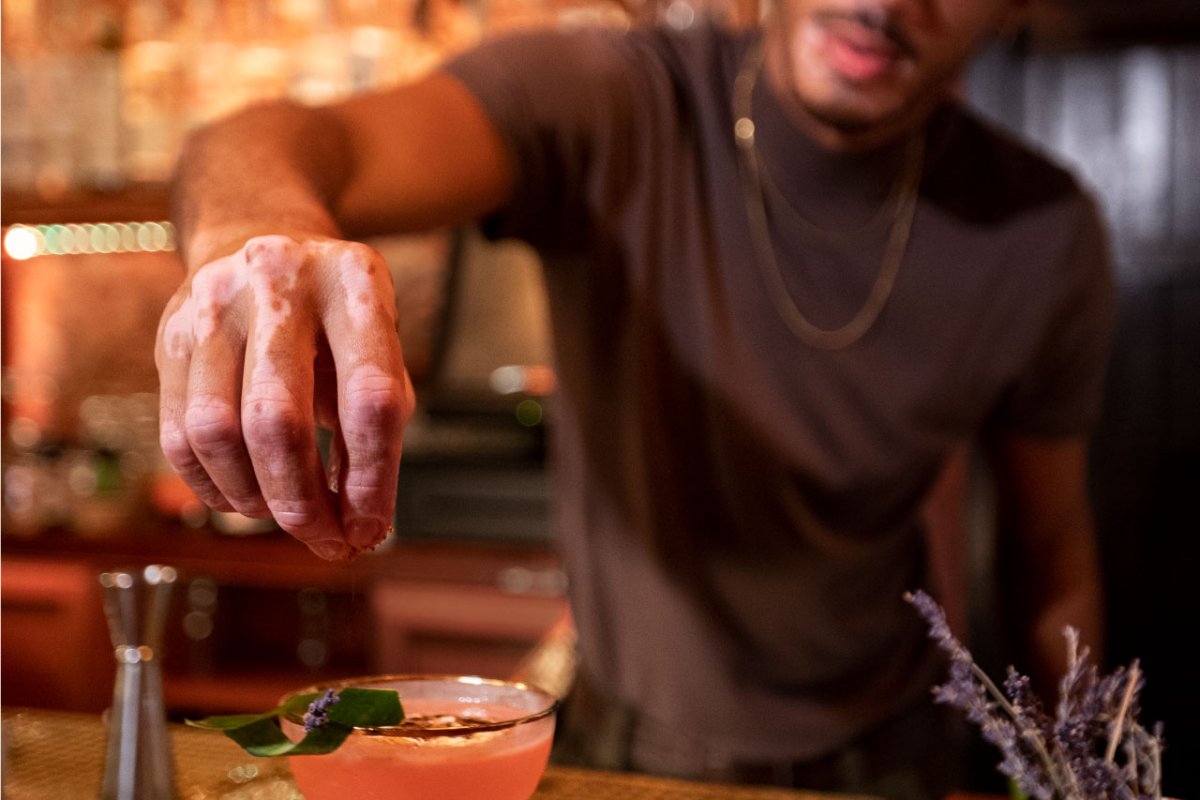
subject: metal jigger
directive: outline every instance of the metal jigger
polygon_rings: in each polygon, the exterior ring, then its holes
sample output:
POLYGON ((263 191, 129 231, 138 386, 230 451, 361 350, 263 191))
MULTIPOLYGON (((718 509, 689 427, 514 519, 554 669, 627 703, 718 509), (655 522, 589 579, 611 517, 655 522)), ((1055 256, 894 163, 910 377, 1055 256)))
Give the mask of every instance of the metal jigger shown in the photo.
POLYGON ((108 741, 101 800, 172 800, 178 797, 174 776, 175 772, 163 701, 161 666, 159 662, 171 591, 177 575, 170 566, 150 565, 139 571, 114 571, 102 573, 98 578, 104 589, 104 604, 117 664, 117 670, 108 733, 108 741))

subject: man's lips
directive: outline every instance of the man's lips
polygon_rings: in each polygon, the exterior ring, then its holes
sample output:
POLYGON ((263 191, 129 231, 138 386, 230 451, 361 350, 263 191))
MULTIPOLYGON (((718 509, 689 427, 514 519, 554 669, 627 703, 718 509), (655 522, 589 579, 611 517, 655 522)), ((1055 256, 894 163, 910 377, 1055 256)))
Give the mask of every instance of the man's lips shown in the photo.
POLYGON ((825 17, 818 21, 818 37, 830 65, 838 74, 850 81, 865 82, 879 79, 900 66, 901 62, 912 53, 912 49, 901 33, 874 25, 865 24, 856 17, 847 16, 825 17))

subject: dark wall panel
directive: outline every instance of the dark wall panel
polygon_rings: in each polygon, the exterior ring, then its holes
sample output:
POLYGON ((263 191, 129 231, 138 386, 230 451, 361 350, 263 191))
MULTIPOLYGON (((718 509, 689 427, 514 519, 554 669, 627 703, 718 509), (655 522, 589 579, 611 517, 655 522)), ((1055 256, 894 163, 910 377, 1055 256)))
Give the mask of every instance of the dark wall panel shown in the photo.
POLYGON ((1142 721, 1163 720, 1166 730, 1165 789, 1175 797, 1200 796, 1200 693, 1195 686, 1194 670, 1181 652, 1182 642, 1193 639, 1200 614, 1200 559, 1195 555, 1200 531, 1200 43, 1156 47, 1147 45, 1025 54, 994 50, 978 60, 968 82, 968 98, 984 114, 1033 142, 1080 175, 1102 204, 1113 238, 1119 286, 1119 309, 1103 417, 1092 446, 1092 483, 1108 601, 1109 661, 1118 664, 1141 658, 1147 677, 1142 721))

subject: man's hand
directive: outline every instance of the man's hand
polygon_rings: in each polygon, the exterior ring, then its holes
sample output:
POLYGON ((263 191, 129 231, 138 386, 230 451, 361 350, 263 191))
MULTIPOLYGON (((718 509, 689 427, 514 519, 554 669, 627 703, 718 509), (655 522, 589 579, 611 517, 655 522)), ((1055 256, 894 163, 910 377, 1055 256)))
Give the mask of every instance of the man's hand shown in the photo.
POLYGON ((293 239, 283 236, 261 236, 250 240, 237 252, 196 269, 168 304, 159 326, 156 355, 161 386, 160 439, 166 458, 201 499, 212 508, 271 518, 324 559, 343 559, 379 543, 386 535, 393 513, 403 428, 413 412, 414 398, 396 332, 395 306, 390 274, 382 258, 367 246, 324 238, 293 239), (335 432, 328 470, 323 468, 314 438, 318 423, 335 432))
POLYGON ((174 182, 174 216, 190 277, 169 304, 161 322, 156 350, 161 386, 161 442, 168 459, 200 497, 214 508, 274 519, 325 559, 344 558, 383 539, 393 512, 403 427, 413 410, 413 397, 396 334, 394 294, 383 259, 366 247, 341 241, 341 236, 444 228, 478 218, 506 203, 516 182, 508 149, 477 99, 454 77, 436 71, 426 78, 319 108, 281 101, 258 104, 192 133, 183 149, 174 182), (313 434, 318 423, 336 432, 328 479, 324 476, 313 434))

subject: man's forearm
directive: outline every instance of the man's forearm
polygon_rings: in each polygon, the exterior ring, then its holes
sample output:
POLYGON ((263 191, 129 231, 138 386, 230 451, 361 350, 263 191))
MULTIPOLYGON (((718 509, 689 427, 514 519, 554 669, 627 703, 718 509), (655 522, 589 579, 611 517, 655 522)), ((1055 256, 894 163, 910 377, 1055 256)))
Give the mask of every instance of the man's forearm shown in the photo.
POLYGON ((1096 554, 1090 525, 1085 522, 1066 538, 1071 540, 1056 552, 1039 554, 1037 559, 1045 559, 1034 569, 1042 574, 1026 585, 1032 586, 1041 585, 1041 591, 1028 598, 1027 615, 1025 622, 1027 646, 1032 663, 1030 667, 1037 683, 1044 693, 1050 694, 1067 668, 1067 654, 1064 630, 1069 626, 1078 629, 1082 643, 1091 649, 1094 658, 1098 663, 1103 661, 1104 634, 1102 591, 1096 554))
POLYGON ((186 143, 177 168, 173 192, 173 215, 179 231, 182 252, 189 271, 218 257, 227 255, 252 236, 270 233, 339 236, 339 229, 330 210, 352 165, 348 146, 335 120, 320 110, 281 102, 253 107, 194 133, 186 143))
POLYGON ((1091 648, 1097 660, 1103 659, 1103 605, 1098 555, 1086 485, 1086 444, 1080 440, 1041 440, 1024 437, 1012 438, 995 448, 999 496, 1000 594, 1012 632, 1013 643, 1023 648, 1019 656, 1044 696, 1051 695, 1066 665, 1066 646, 1063 634, 1066 625, 1079 630, 1082 643, 1091 648))

